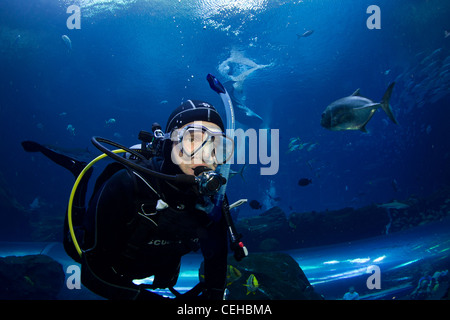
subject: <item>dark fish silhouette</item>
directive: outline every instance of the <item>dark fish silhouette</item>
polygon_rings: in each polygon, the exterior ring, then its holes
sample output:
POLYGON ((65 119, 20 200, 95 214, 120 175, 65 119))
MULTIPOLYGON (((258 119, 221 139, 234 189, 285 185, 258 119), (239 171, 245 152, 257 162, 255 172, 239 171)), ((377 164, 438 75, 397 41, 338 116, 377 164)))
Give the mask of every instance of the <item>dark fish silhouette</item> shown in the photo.
POLYGON ((302 178, 298 181, 298 185, 301 186, 306 186, 312 183, 312 180, 310 179, 305 178, 302 178))
POLYGON ((301 34, 297 34, 297 39, 299 39, 303 37, 307 37, 311 35, 314 31, 315 30, 309 30, 307 31, 300 35, 301 34))
POLYGON ((243 174, 245 169, 247 165, 245 164, 238 170, 240 171, 235 171, 230 169, 230 171, 229 178, 230 178, 236 175, 240 175, 242 179, 245 183, 245 179, 243 174))
POLYGON ((257 200, 253 200, 249 202, 250 207, 253 209, 258 210, 256 209, 261 209, 262 207, 262 206, 257 200))

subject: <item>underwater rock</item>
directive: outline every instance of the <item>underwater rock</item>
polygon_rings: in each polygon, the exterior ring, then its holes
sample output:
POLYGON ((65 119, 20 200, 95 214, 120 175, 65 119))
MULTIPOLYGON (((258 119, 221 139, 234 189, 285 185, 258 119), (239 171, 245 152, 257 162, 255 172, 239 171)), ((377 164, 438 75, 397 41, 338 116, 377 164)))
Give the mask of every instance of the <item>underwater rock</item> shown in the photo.
POLYGON ((0 258, 0 300, 41 300, 56 299, 58 294, 64 284, 65 274, 62 265, 48 256, 44 255, 28 255, 19 257, 11 256, 0 258))
POLYGON ((266 252, 268 253, 251 254, 238 263, 231 255, 228 259, 228 264, 233 266, 241 272, 242 276, 227 287, 229 292, 228 299, 231 300, 322 300, 321 294, 316 293, 298 264, 290 255, 278 252, 266 252), (254 292, 248 292, 246 287, 247 279, 253 274, 258 283, 258 288, 254 292))

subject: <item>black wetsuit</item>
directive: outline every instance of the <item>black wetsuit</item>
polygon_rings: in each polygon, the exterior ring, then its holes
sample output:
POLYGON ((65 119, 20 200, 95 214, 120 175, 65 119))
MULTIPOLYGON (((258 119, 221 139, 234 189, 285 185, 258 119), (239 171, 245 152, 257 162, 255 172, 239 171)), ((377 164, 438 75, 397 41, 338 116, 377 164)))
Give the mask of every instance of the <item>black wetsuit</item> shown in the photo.
POLYGON ((209 219, 206 213, 195 208, 200 196, 195 186, 175 185, 163 180, 157 180, 126 168, 120 170, 98 187, 90 201, 84 221, 87 232, 83 244, 84 256, 82 278, 83 284, 93 291, 107 298, 115 299, 156 298, 157 296, 134 285, 131 280, 154 276, 153 287, 158 288, 173 287, 176 283, 180 267, 180 260, 183 255, 201 249, 204 259, 204 273, 203 294, 205 298, 216 299, 222 298, 226 279, 227 241, 227 228, 224 218, 214 223, 209 219), (158 199, 165 208, 157 211, 158 199))
MULTIPOLYGON (((92 291, 108 299, 161 299, 162 297, 147 290, 142 286, 135 285, 132 280, 154 276, 153 288, 169 288, 175 285, 178 278, 181 257, 187 253, 201 249, 204 258, 203 281, 183 297, 190 298, 200 296, 207 299, 222 299, 225 286, 228 244, 228 233, 227 215, 223 215, 218 222, 211 221, 205 212, 196 209, 196 205, 204 198, 193 185, 176 185, 164 180, 151 178, 115 162, 108 166, 97 179, 87 210, 85 208, 85 197, 87 186, 92 170, 88 170, 79 184, 74 197, 72 212, 72 220, 77 240, 83 252, 81 259, 76 251, 68 229, 68 222, 66 217, 63 243, 66 251, 73 259, 82 265, 82 283, 92 291)), ((25 141, 21 143, 26 152, 40 152, 56 163, 71 171, 76 178, 87 164, 31 141, 25 141)), ((150 169, 168 174, 177 174, 182 172, 169 161, 164 168, 162 158, 155 158, 147 163, 150 169)), ((227 210, 227 202, 223 210, 227 210)))

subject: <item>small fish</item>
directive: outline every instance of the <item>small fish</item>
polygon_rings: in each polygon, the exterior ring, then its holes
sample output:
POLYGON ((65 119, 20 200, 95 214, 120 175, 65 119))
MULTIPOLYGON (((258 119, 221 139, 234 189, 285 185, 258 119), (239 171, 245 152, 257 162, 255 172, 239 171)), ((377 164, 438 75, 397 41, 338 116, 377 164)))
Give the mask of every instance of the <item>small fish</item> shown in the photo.
POLYGON ((70 38, 66 35, 62 35, 62 37, 61 37, 63 41, 69 52, 72 51, 72 43, 70 38))
POLYGON ((249 202, 250 207, 253 209, 258 210, 256 209, 261 209, 262 207, 261 202, 260 204, 257 200, 253 200, 249 202))
POLYGON ((404 203, 399 202, 396 200, 392 201, 394 202, 382 204, 376 206, 379 207, 389 209, 404 209, 409 208, 409 205, 408 205, 404 203))
POLYGON ((297 137, 290 138, 290 139, 288 147, 289 152, 295 151, 295 150, 299 149, 302 144, 300 138, 298 137, 297 137))
POLYGON ((312 180, 307 178, 301 178, 300 180, 299 178, 298 185, 301 186, 306 186, 312 183, 312 180))
POLYGON ((358 89, 350 96, 339 99, 328 105, 324 112, 322 113, 321 126, 332 131, 353 130, 360 130, 364 132, 368 132, 365 127, 377 110, 381 107, 385 112, 393 123, 397 124, 396 120, 389 104, 390 99, 395 82, 393 82, 388 87, 380 103, 377 103, 360 95, 360 90, 358 89))
POLYGON ((254 274, 251 274, 247 280, 246 284, 242 285, 247 287, 247 295, 250 293, 256 294, 256 290, 257 291, 259 287, 259 283, 254 274))
POLYGON ((238 269, 231 265, 228 265, 227 268, 227 286, 231 285, 234 282, 240 278, 241 278, 242 274, 241 273, 238 269))
POLYGON ((293 137, 291 138, 290 139, 289 144, 289 148, 290 148, 299 144, 301 144, 301 140, 300 137, 293 137))
POLYGON ((67 131, 74 136, 75 136, 75 128, 70 124, 69 124, 66 129, 67 131))
POLYGON ((309 152, 315 148, 318 144, 319 143, 314 143, 310 145, 307 149, 308 153, 309 152))
POLYGON ((267 194, 269 198, 276 202, 280 202, 282 200, 280 196, 272 196, 269 194, 267 194))
POLYGON ((231 178, 235 176, 236 175, 240 175, 242 179, 245 183, 245 179, 243 174, 244 170, 245 169, 247 165, 245 164, 238 170, 240 171, 235 171, 230 169, 229 179, 230 178, 231 178))
POLYGON ((116 123, 116 120, 113 118, 109 118, 111 119, 105 120, 105 124, 108 125, 112 125, 116 123))
POLYGON ((449 37, 450 35, 450 31, 449 33, 446 29, 444 33, 445 38, 449 37))
POLYGON ((302 37, 307 37, 313 34, 314 30, 307 30, 307 31, 300 35, 301 34, 297 34, 297 39, 304 38, 302 37))
POLYGON ((301 150, 310 144, 307 142, 303 143, 299 137, 293 137, 292 139, 291 137, 288 147, 288 153, 292 152, 296 150, 301 150))
POLYGON ((168 100, 163 100, 159 103, 162 104, 168 104, 168 100))

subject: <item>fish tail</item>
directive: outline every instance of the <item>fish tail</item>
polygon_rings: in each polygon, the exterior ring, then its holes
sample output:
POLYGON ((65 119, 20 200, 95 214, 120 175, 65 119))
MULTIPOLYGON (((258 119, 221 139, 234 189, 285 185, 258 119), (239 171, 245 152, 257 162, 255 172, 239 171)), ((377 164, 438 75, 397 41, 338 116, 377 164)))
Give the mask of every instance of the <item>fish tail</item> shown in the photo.
POLYGON ((381 102, 381 106, 384 111, 388 116, 390 119, 394 124, 398 124, 397 120, 396 120, 389 103, 389 101, 391 97, 392 91, 395 84, 395 82, 392 82, 387 89, 383 97, 381 102))
POLYGON ((244 182, 246 182, 243 174, 244 173, 244 169, 245 169, 247 165, 245 163, 241 168, 238 173, 241 177, 244 182))

